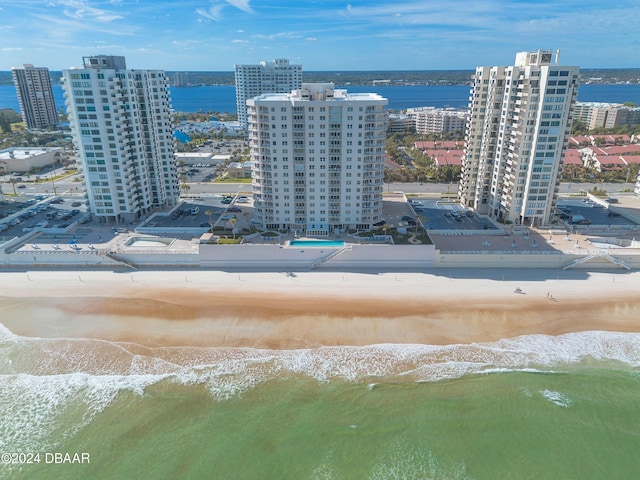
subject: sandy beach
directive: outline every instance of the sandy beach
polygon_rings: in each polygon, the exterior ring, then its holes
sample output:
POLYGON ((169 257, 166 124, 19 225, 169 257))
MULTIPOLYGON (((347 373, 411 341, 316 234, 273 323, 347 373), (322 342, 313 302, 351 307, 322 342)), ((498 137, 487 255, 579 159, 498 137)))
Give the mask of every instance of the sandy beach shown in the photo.
POLYGON ((284 349, 342 345, 366 345, 386 343, 414 343, 438 345, 492 341, 528 334, 559 334, 592 330, 640 332, 640 272, 625 273, 543 270, 472 270, 450 269, 424 273, 343 273, 339 272, 263 273, 203 271, 141 271, 122 273, 91 271, 0 272, 1 322, 15 334, 32 337, 87 338, 132 342, 147 346, 221 346, 284 349))

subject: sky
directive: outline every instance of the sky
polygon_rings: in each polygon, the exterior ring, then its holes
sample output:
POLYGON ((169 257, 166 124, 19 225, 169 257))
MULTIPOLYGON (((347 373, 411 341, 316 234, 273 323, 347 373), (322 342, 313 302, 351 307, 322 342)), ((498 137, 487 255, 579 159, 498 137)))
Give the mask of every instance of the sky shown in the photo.
POLYGON ((513 63, 516 51, 561 50, 561 63, 586 68, 640 68, 640 1, 636 0, 378 0, 358 1, 308 0, 0 0, 0 71, 27 63, 56 70, 82 65, 82 57, 99 54, 125 55, 128 68, 188 71, 234 71, 234 64, 254 64, 279 58, 288 58, 292 64, 301 64, 304 71, 341 70, 425 70, 472 69, 479 65, 508 65, 513 63))

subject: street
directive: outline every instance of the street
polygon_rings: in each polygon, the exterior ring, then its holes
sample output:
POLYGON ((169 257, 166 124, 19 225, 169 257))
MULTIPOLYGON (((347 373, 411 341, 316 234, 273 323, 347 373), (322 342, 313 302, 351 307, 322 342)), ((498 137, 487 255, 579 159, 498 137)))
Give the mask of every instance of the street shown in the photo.
MULTIPOLYGON (((28 197, 41 194, 54 193, 60 195, 75 196, 84 194, 84 184, 76 180, 77 174, 54 182, 48 181, 39 183, 25 182, 19 182, 15 184, 17 195, 28 197), (19 185, 24 185, 23 189, 19 185)), ((390 192, 401 191, 407 193, 417 193, 422 194, 431 193, 435 194, 450 193, 457 193, 458 183, 452 182, 450 183, 393 183, 384 185, 384 192, 390 192)), ((188 183, 190 188, 189 195, 212 195, 229 193, 250 192, 252 188, 250 183, 198 183, 188 183)), ((591 190, 595 187, 603 189, 611 194, 616 194, 624 190, 625 184, 615 183, 562 183, 560 187, 560 193, 565 194, 591 190)), ((9 195, 14 193, 13 187, 10 182, 4 181, 1 186, 3 193, 9 195)), ((627 184, 627 188, 632 188, 634 184, 627 184)))

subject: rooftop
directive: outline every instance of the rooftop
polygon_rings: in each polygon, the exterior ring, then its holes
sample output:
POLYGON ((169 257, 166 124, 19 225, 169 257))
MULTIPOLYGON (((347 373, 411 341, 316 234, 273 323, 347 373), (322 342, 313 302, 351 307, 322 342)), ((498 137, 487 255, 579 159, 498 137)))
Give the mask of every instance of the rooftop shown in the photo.
POLYGON ((50 147, 46 148, 38 147, 25 147, 15 148, 9 148, 0 150, 0 160, 22 160, 45 154, 54 151, 60 151, 63 149, 59 147, 50 147))

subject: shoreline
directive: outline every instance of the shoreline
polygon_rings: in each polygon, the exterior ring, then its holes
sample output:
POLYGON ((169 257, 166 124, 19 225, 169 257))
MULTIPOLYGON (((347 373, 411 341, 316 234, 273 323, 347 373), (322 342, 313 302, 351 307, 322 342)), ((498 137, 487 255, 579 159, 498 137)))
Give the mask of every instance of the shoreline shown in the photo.
POLYGON ((444 345, 488 342, 530 334, 556 335, 593 330, 640 332, 640 272, 608 273, 523 270, 519 271, 458 269, 425 273, 259 272, 181 271, 140 271, 129 273, 94 271, 53 271, 3 272, 0 276, 0 305, 4 311, 2 323, 14 334, 29 337, 66 338, 93 338, 117 342, 131 342, 149 347, 176 346, 289 349, 329 346, 361 346, 387 343, 444 345))

